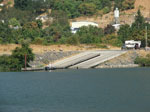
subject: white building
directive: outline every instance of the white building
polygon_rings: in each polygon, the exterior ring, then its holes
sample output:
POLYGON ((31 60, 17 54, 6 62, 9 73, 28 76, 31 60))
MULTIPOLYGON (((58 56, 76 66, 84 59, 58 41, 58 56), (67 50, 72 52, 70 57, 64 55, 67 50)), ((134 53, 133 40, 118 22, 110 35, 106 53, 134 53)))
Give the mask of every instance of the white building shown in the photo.
POLYGON ((113 24, 112 26, 117 30, 119 30, 121 25, 119 24, 113 24))
POLYGON ((0 7, 3 7, 5 5, 2 3, 1 2, 0 7))
POLYGON ((89 25, 93 26, 98 27, 98 24, 94 22, 81 21, 79 22, 72 22, 71 25, 71 31, 72 33, 76 33, 79 29, 80 28, 84 26, 91 26, 89 25))

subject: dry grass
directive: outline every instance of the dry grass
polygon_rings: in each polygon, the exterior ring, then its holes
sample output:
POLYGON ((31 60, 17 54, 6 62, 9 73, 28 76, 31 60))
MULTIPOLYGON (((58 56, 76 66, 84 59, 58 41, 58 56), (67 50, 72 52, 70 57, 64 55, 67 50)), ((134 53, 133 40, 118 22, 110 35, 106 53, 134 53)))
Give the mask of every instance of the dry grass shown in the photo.
MULTIPOLYGON (((38 54, 42 54, 46 52, 53 51, 79 51, 94 50, 104 50, 106 49, 98 48, 93 47, 95 46, 89 45, 80 45, 76 46, 70 45, 51 45, 47 46, 39 45, 30 45, 30 46, 33 50, 33 52, 38 54)), ((12 44, 8 44, 6 45, 0 45, 0 55, 7 54, 11 54, 12 50, 14 50, 16 47, 20 47, 20 45, 12 44)), ((110 46, 107 47, 110 49, 117 50, 121 48, 110 46)))
POLYGON ((7 54, 11 54, 12 50, 13 50, 17 47, 19 47, 19 45, 13 44, 9 44, 7 45, 0 45, 0 55, 7 54))
POLYGON ((149 53, 150 55, 150 51, 140 50, 136 52, 140 55, 138 56, 146 57, 149 53))

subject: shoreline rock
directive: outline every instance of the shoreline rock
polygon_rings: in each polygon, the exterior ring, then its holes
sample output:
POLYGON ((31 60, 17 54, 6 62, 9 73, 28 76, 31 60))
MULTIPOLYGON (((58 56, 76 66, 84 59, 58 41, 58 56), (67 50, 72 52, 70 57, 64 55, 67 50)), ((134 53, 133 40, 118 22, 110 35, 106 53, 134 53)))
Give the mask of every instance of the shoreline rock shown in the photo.
POLYGON ((61 51, 57 52, 58 51, 49 51, 51 52, 47 52, 43 54, 35 54, 35 58, 34 61, 33 61, 28 64, 32 67, 41 67, 46 65, 50 63, 52 63, 56 61, 70 56, 80 53, 82 51, 64 51, 66 52, 61 51))
POLYGON ((96 68, 132 68, 139 67, 139 65, 135 64, 131 64, 127 65, 114 65, 106 66, 108 65, 104 66, 100 66, 96 68))
POLYGON ((140 65, 134 64, 134 61, 138 55, 139 54, 135 51, 128 51, 127 53, 113 59, 105 62, 96 67, 97 68, 126 68, 130 67, 128 68, 133 67, 137 67, 140 65))

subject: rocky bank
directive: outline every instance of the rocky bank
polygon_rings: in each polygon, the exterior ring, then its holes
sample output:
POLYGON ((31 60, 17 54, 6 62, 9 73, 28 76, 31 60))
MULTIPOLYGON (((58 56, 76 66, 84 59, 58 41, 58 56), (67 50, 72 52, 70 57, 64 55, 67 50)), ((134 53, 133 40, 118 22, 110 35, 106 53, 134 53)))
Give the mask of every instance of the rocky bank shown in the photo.
POLYGON ((32 67, 42 67, 49 64, 50 63, 52 63, 56 61, 70 56, 80 53, 80 51, 58 51, 60 52, 54 51, 49 51, 51 52, 47 52, 42 54, 35 54, 35 58, 34 61, 33 61, 28 64, 32 67))
POLYGON ((128 52, 122 55, 111 60, 105 62, 96 67, 97 68, 117 68, 132 67, 138 67, 138 65, 134 64, 134 61, 137 56, 139 56, 138 52, 136 51, 131 50, 133 51, 128 51, 128 52))

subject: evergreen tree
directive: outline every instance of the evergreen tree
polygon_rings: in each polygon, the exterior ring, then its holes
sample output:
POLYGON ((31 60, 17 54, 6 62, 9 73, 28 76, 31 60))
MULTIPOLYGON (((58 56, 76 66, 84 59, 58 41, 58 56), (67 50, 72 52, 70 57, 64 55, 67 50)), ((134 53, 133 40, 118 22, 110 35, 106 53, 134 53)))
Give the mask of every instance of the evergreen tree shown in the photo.
POLYGON ((135 22, 132 24, 132 28, 135 29, 144 29, 145 27, 145 20, 143 16, 142 15, 140 10, 138 10, 137 15, 135 18, 135 22))

